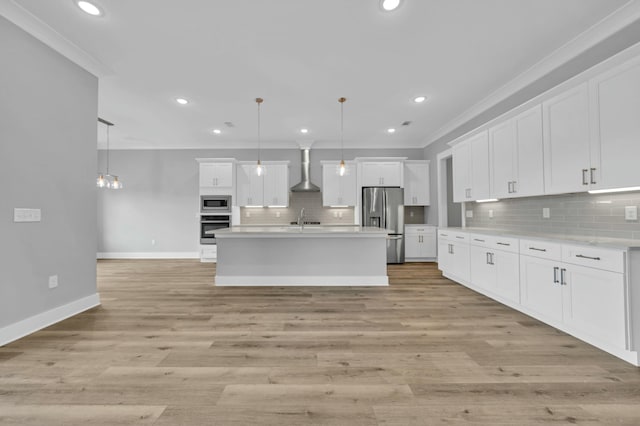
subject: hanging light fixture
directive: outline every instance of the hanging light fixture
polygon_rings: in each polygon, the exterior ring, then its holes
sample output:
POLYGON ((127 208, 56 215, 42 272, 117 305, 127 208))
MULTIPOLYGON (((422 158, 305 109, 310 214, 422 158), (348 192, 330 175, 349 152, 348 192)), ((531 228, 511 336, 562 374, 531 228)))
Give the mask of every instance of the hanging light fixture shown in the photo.
POLYGON ((96 182, 97 188, 112 189, 122 189, 123 186, 117 175, 112 175, 109 173, 110 147, 109 128, 114 125, 114 124, 105 120, 101 118, 98 118, 98 121, 106 126, 107 144, 106 172, 107 173, 99 172, 96 182))
POLYGON ((344 149, 343 136, 344 132, 343 121, 343 110, 344 102, 348 99, 342 97, 337 100, 340 104, 340 126, 341 156, 341 160, 339 165, 339 169, 338 171, 340 176, 344 176, 346 171, 346 167, 344 159, 344 149))
POLYGON ((261 104, 264 100, 261 98, 256 98, 255 101, 257 103, 258 111, 258 158, 256 168, 256 174, 260 177, 263 173, 263 167, 261 163, 261 123, 260 116, 261 108, 261 104))

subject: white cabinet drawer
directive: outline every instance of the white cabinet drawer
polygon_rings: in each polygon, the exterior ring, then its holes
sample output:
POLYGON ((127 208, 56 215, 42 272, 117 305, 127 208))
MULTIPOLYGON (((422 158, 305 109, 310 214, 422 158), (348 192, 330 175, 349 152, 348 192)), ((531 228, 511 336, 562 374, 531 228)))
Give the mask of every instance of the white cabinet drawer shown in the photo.
POLYGON ((537 240, 530 240, 522 239, 520 242, 520 254, 530 256, 546 259, 561 261, 562 257, 562 245, 560 244, 537 240))
POLYGON ((434 234, 436 233, 436 229, 434 226, 418 225, 405 225, 405 234, 434 234))
POLYGON ((513 253, 519 253, 519 239, 515 238, 498 236, 500 237, 494 237, 491 242, 491 247, 495 249, 513 253))
POLYGON ((201 257, 204 258, 216 258, 217 256, 217 245, 211 245, 210 247, 202 248, 201 251, 201 257))
POLYGON ((562 260, 567 263, 605 270, 620 273, 624 273, 624 252, 619 250, 573 245, 563 245, 562 250, 562 260))
POLYGON ((489 236, 481 234, 474 234, 472 233, 467 236, 471 245, 473 245, 483 247, 491 247, 492 243, 495 238, 494 236, 489 236))

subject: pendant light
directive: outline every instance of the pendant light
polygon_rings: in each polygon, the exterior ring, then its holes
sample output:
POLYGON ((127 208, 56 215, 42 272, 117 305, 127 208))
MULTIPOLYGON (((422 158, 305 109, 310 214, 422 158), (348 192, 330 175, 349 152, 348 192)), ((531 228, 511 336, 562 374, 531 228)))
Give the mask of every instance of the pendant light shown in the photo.
POLYGON ((112 175, 109 173, 110 147, 109 128, 115 124, 98 117, 98 121, 106 126, 107 144, 106 172, 106 173, 99 172, 96 182, 96 186, 99 188, 110 189, 122 189, 123 187, 122 183, 119 179, 117 175, 112 175))
POLYGON ((344 176, 346 171, 346 167, 344 159, 344 147, 343 136, 344 132, 343 121, 343 109, 344 103, 347 99, 344 97, 342 97, 337 100, 340 104, 340 130, 341 152, 341 159, 338 172, 340 176, 344 176))
POLYGON ((258 158, 256 168, 256 174, 260 177, 263 173, 263 167, 261 163, 261 123, 260 116, 261 108, 261 104, 264 100, 261 98, 256 98, 255 101, 257 103, 258 111, 258 158))

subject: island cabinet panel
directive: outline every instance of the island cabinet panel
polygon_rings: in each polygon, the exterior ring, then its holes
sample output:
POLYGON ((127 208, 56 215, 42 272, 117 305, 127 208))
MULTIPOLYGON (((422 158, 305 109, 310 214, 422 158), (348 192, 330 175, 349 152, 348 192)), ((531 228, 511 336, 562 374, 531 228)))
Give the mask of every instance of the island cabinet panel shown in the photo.
POLYGON ((640 58, 636 58, 595 78, 590 81, 590 97, 592 104, 592 121, 591 154, 594 161, 591 167, 596 168, 592 189, 604 189, 640 186, 640 169, 637 162, 640 157, 640 58))
POLYGON ((332 161, 330 162, 322 162, 323 181, 322 182, 322 192, 323 206, 355 206, 357 202, 357 191, 356 187, 357 177, 357 165, 353 162, 345 162, 345 173, 341 176, 339 173, 339 161, 332 161))
POLYGON ((265 164, 264 169, 264 190, 263 197, 264 205, 269 206, 288 206, 289 202, 289 169, 287 164, 265 164))
POLYGON ((542 114, 541 105, 536 106, 507 121, 489 129, 490 171, 492 198, 509 198, 540 195, 544 194, 542 114))
POLYGON ((473 201, 487 199, 491 197, 490 184, 489 161, 489 148, 488 131, 484 130, 478 134, 458 144, 453 147, 453 196, 455 202, 473 201))
POLYGON ((375 162, 362 162, 360 166, 362 170, 362 179, 361 186, 366 187, 378 186, 393 187, 402 187, 402 183, 403 163, 398 161, 377 161, 375 162))
POLYGON ((264 182, 264 175, 258 175, 256 169, 256 163, 254 162, 249 163, 239 164, 237 168, 237 190, 238 206, 263 206, 264 204, 263 194, 264 182))
POLYGON ((427 206, 430 204, 429 161, 406 161, 404 165, 404 204, 411 206, 427 206))
POLYGON ((587 191, 595 177, 593 173, 598 166, 591 164, 589 136, 589 109, 588 84, 584 83, 544 102, 543 107, 544 139, 544 169, 545 193, 552 194, 587 191))

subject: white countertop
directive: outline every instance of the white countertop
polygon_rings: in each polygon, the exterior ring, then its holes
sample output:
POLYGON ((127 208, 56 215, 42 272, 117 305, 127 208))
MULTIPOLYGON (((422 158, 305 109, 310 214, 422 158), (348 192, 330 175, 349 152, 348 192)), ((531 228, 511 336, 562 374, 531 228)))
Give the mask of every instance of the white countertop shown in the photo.
POLYGON ((600 237, 573 235, 536 233, 522 232, 470 227, 464 228, 454 227, 438 228, 440 230, 448 230, 454 232, 465 232, 474 234, 491 235, 527 239, 542 240, 568 244, 574 244, 624 250, 631 249, 640 249, 640 240, 630 239, 624 239, 600 237))
POLYGON ((356 237, 360 238, 377 237, 382 237, 388 234, 387 230, 375 227, 363 227, 355 225, 346 226, 342 225, 306 225, 302 227, 295 225, 265 225, 261 226, 249 225, 242 225, 214 231, 216 238, 251 238, 255 237, 290 238, 323 237, 356 237))

